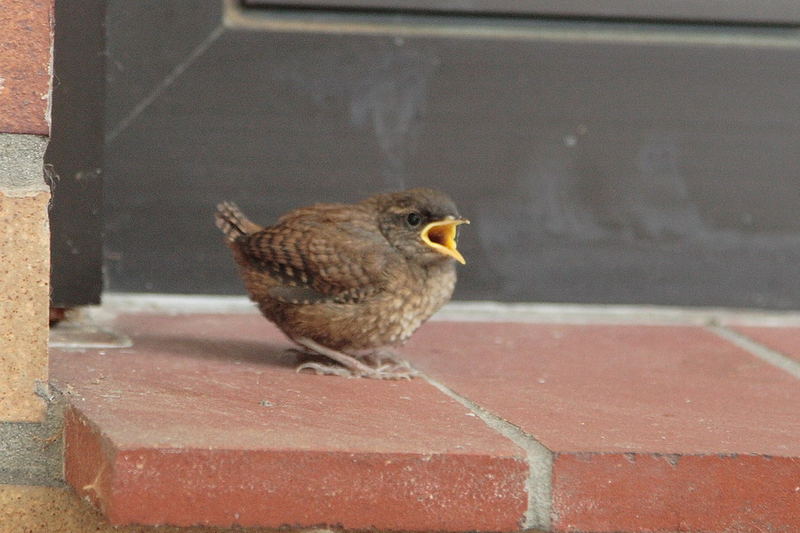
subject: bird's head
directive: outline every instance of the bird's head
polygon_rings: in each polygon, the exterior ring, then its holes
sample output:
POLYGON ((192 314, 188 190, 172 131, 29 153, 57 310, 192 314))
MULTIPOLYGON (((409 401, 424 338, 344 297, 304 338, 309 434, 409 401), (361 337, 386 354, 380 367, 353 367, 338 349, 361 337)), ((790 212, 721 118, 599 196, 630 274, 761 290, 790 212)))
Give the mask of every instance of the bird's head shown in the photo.
POLYGON ((452 258, 464 264, 465 260, 457 248, 458 225, 470 223, 460 216, 454 203, 446 194, 427 188, 418 188, 400 192, 378 195, 367 200, 376 204, 381 231, 390 244, 400 251, 407 257, 423 264, 427 264, 452 258))

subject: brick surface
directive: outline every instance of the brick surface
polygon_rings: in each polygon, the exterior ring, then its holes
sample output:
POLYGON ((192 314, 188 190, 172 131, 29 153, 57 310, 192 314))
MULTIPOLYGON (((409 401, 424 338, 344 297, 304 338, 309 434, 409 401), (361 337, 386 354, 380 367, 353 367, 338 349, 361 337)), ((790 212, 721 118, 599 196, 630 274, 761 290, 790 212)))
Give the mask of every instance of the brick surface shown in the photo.
MULTIPOLYGON (((295 374, 295 357, 281 354, 288 345, 277 331, 256 315, 125 316, 118 318, 115 326, 134 338, 133 348, 52 353, 52 373, 72 404, 66 423, 66 477, 78 493, 103 509, 113 523, 299 526, 425 530, 517 530, 526 508, 525 482, 528 469, 522 452, 467 410, 423 381, 383 382, 295 374)), ((669 531, 740 532, 800 530, 800 392, 796 379, 701 327, 432 322, 423 327, 403 351, 428 375, 538 440, 553 452, 550 512, 554 531, 612 532, 669 531)))
POLYGON ((734 455, 723 457, 716 455, 661 456, 650 454, 558 454, 555 460, 553 481, 555 525, 559 530, 603 532, 636 531, 693 531, 733 533, 798 531, 800 527, 800 460, 795 457, 776 457, 760 455, 734 455))
POLYGON ((800 461, 800 387, 796 379, 701 328, 666 326, 605 326, 506 324, 457 324, 440 322, 428 324, 414 337, 406 350, 418 365, 456 391, 522 429, 553 451, 553 525, 560 530, 591 531, 636 531, 689 530, 714 531, 800 531, 798 465, 800 461))
POLYGON ((742 326, 737 326, 730 328, 769 348, 795 360, 800 361, 800 327, 764 327, 742 326))
POLYGON ((102 509, 113 523, 294 526, 339 525, 348 528, 374 528, 420 530, 512 530, 518 528, 526 508, 527 463, 523 452, 467 410, 423 381, 385 382, 296 374, 294 357, 280 355, 289 344, 259 316, 199 316, 155 317, 142 315, 121 317, 116 326, 133 338, 133 348, 76 352, 51 352, 51 369, 56 385, 67 393, 73 406, 66 421, 66 477, 75 489, 102 509))
POLYGON ((703 328, 671 326, 635 326, 503 324, 464 324, 440 322, 427 325, 414 337, 405 350, 418 365, 474 401, 530 433, 551 450, 565 452, 634 452, 699 454, 714 453, 755 453, 777 455, 800 455, 800 420, 794 407, 800 404, 800 385, 796 379, 732 345, 703 328))
POLYGON ((51 57, 53 0, 3 0, 0 12, 0 132, 49 134, 49 104, 51 80, 51 57))
POLYGON ((26 197, 7 197, 0 193, 0 297, 0 421, 37 421, 43 419, 45 407, 43 400, 35 394, 37 381, 44 383, 47 379, 47 358, 49 279, 49 238, 47 208, 50 194, 44 193, 26 197))

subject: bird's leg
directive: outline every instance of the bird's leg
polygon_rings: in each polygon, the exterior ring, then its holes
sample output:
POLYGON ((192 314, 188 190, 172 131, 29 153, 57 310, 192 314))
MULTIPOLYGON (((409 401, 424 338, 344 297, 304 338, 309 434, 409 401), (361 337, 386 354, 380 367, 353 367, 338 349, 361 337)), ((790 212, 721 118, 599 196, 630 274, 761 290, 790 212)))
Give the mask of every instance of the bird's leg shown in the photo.
POLYGON ((418 373, 408 365, 382 365, 375 367, 369 366, 355 357, 342 352, 325 347, 308 338, 295 338, 295 342, 314 352, 325 356, 339 363, 343 367, 329 366, 314 362, 308 362, 301 365, 297 368, 297 372, 308 369, 318 374, 345 375, 345 376, 364 377, 379 379, 410 379, 418 373))
POLYGON ((285 350, 281 353, 285 356, 292 356, 298 359, 319 358, 319 354, 306 348, 297 348, 293 347, 285 350))
MULTIPOLYGON (((331 349, 321 345, 310 339, 302 338, 293 339, 305 348, 315 353, 323 355, 335 361, 344 367, 348 369, 355 375, 368 373, 373 369, 360 361, 354 357, 336 350, 331 349)), ((307 363, 297 368, 299 370, 304 367, 316 369, 319 366, 324 366, 317 363, 307 363), (308 367, 305 365, 315 365, 308 367)))
POLYGON ((315 362, 307 362, 298 366, 295 370, 299 373, 305 370, 309 370, 318 375, 336 375, 344 377, 354 377, 358 376, 346 367, 335 365, 327 365, 315 362))
POLYGON ((380 349, 368 353, 359 355, 359 358, 370 366, 383 372, 401 374, 405 376, 412 377, 419 375, 419 371, 413 368, 409 362, 393 351, 384 349, 380 349))
POLYGON ((360 358, 371 366, 375 367, 390 366, 400 366, 410 368, 410 363, 404 359, 398 354, 390 350, 384 349, 381 349, 361 355, 360 358))
POLYGON ((353 375, 349 369, 342 366, 325 364, 318 361, 326 357, 319 353, 304 347, 290 348, 284 351, 282 355, 294 357, 297 360, 304 361, 295 369, 299 372, 303 370, 312 370, 315 374, 338 375, 345 377, 351 377, 353 375))
POLYGON ((353 377, 354 375, 351 370, 344 366, 325 364, 318 361, 326 356, 305 347, 299 347, 297 348, 289 348, 283 352, 285 356, 292 356, 304 362, 297 367, 295 371, 300 372, 304 370, 312 370, 315 374, 322 375, 338 375, 344 377, 353 377), (315 359, 309 362, 308 359, 315 359))

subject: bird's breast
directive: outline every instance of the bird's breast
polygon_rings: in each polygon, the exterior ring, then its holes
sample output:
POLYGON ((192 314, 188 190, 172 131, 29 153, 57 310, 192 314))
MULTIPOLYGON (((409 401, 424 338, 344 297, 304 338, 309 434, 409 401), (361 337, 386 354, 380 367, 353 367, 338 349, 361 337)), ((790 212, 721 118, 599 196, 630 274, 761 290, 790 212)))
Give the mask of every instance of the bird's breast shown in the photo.
POLYGON ((291 338, 307 337, 327 347, 340 350, 368 350, 390 345, 401 344, 412 335, 414 331, 450 299, 456 283, 455 266, 449 261, 444 268, 412 271, 406 275, 394 277, 386 290, 372 297, 353 303, 322 303, 294 305, 275 301, 268 297, 257 301, 262 312, 291 338))
POLYGON ((456 283, 456 272, 453 263, 449 261, 439 267, 417 273, 413 276, 414 282, 401 286, 394 292, 392 307, 396 310, 395 318, 387 326, 387 344, 396 344, 401 343, 408 339, 418 327, 428 319, 450 299, 456 283))

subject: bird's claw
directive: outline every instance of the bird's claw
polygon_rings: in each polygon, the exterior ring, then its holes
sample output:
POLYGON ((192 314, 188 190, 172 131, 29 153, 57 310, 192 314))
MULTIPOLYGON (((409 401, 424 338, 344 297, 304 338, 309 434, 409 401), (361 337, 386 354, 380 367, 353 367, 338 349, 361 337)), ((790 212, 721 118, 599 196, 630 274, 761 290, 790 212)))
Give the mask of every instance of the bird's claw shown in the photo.
POLYGON ((319 375, 333 375, 345 377, 360 377, 374 379, 390 380, 411 379, 419 375, 419 371, 410 366, 406 361, 401 364, 389 365, 384 365, 366 370, 353 370, 337 365, 329 365, 313 362, 307 362, 298 366, 296 370, 299 373, 309 370, 313 373, 319 375))
POLYGON ((307 362, 300 365, 296 368, 296 373, 301 373, 306 370, 310 370, 317 375, 335 375, 345 377, 357 377, 348 369, 342 366, 326 365, 314 362, 307 362))
POLYGON ((362 376, 378 379, 392 379, 396 380, 403 379, 412 379, 420 374, 420 372, 412 367, 406 361, 401 364, 394 364, 382 365, 374 369, 374 374, 362 376))
POLYGON ((384 377, 381 379, 411 379, 421 374, 420 372, 411 366, 409 362, 402 360, 396 360, 398 361, 388 364, 382 364, 376 368, 376 372, 392 377, 384 377))
POLYGON ((309 370, 318 375, 334 375, 350 377, 360 377, 376 379, 410 379, 420 374, 409 363, 394 356, 389 357, 378 352, 360 356, 352 355, 326 347, 310 339, 302 337, 294 340, 307 351, 318 355, 322 355, 340 364, 338 365, 327 365, 312 361, 306 362, 297 367, 298 372, 309 370))

